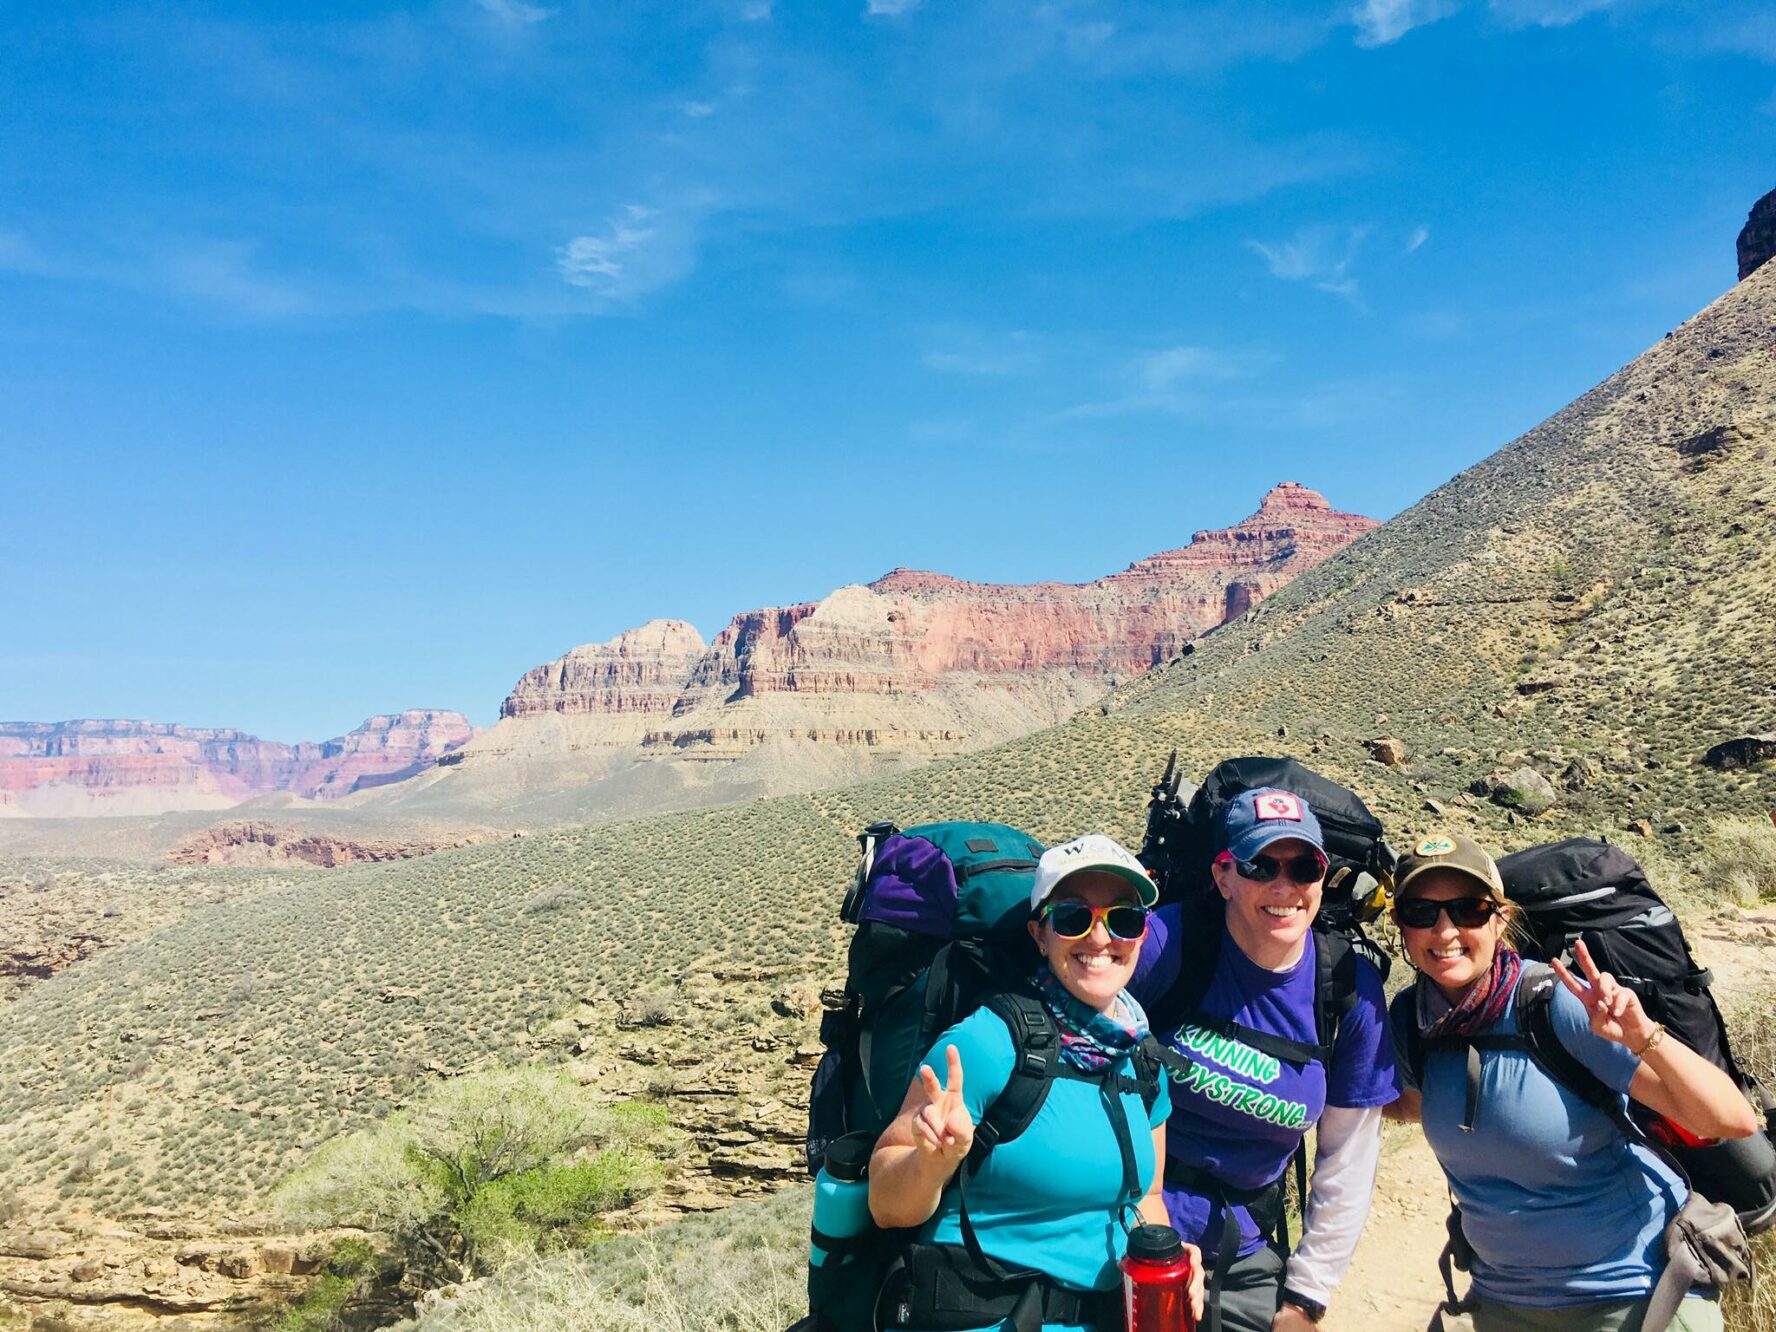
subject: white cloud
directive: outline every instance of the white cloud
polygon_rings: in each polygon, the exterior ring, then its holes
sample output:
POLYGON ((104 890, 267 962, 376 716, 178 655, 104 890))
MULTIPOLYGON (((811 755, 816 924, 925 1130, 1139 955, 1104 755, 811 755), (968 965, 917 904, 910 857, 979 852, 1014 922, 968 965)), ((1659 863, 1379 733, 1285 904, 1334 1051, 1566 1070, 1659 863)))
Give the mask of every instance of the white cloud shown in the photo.
POLYGON ((184 250, 166 257, 160 266, 163 282, 178 294, 204 300, 256 318, 279 318, 310 312, 315 306, 308 294, 279 279, 255 271, 252 264, 253 247, 242 243, 214 243, 184 250))
POLYGON ((1404 252, 1408 254, 1414 253, 1428 241, 1430 234, 1428 227, 1421 225, 1415 228, 1408 238, 1404 246, 1404 252))
POLYGON ((666 285, 688 272, 694 260, 694 238, 687 222, 647 207, 630 203, 618 215, 607 220, 605 232, 574 237, 557 250, 556 268, 563 281, 614 302, 626 302, 666 285))
POLYGON ((921 0, 866 0, 866 12, 873 16, 897 16, 911 11, 919 7, 921 0))
POLYGON ((549 18, 555 12, 523 0, 474 0, 481 9, 501 22, 513 26, 532 26, 549 18))
POLYGON ((1362 0, 1350 14, 1358 30, 1357 45, 1367 47, 1386 45, 1397 40, 1413 29, 1445 17, 1455 10, 1454 0, 1362 0))
POLYGON ((1569 26, 1592 13, 1611 8, 1617 0, 1490 0, 1490 12, 1495 21, 1508 28, 1569 26))
POLYGON ((1171 348, 1139 358, 1134 368, 1147 388, 1156 392, 1165 390, 1182 381, 1201 379, 1224 380, 1246 376, 1253 372, 1253 359, 1199 346, 1184 345, 1171 348))
POLYGON ((939 350, 928 351, 920 359, 927 368, 938 372, 977 376, 1008 376, 1026 373, 1036 368, 1040 359, 1026 332, 1018 330, 999 338, 987 338, 971 333, 954 334, 945 340, 950 344, 939 350))
POLYGON ((743 20, 751 22, 769 20, 772 16, 774 0, 748 0, 741 7, 741 16, 743 20))
POLYGON ((1359 306, 1357 280, 1349 271, 1368 230, 1367 226, 1340 230, 1324 227, 1306 227, 1287 240, 1273 245, 1251 239, 1246 244, 1264 259, 1272 275, 1282 280, 1306 282, 1317 290, 1340 296, 1359 306))
POLYGON ((688 117, 695 119, 705 118, 713 114, 716 108, 713 103, 698 101, 686 101, 681 104, 681 111, 688 117))

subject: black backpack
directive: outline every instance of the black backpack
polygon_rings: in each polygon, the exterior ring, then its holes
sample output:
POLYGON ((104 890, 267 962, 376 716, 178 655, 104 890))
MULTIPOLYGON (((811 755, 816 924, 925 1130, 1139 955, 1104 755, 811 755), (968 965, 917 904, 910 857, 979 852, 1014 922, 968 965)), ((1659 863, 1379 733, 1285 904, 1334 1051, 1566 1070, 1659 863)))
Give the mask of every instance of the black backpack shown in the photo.
MULTIPOLYGON (((1176 980, 1166 994, 1147 1006, 1152 1031, 1162 1034, 1189 1023, 1291 1063, 1330 1063, 1341 1021, 1356 1003, 1359 967, 1366 961, 1385 981, 1392 960, 1361 928, 1384 909, 1396 857, 1384 840, 1380 823, 1356 794, 1290 758, 1251 757, 1228 759, 1214 767, 1186 805, 1181 799, 1175 750, 1159 782, 1153 788, 1140 858, 1155 875, 1163 902, 1182 903, 1178 936, 1182 954, 1176 980), (1265 787, 1287 789, 1309 803, 1320 821, 1329 861, 1327 885, 1310 937, 1316 952, 1315 1043, 1307 1044, 1258 1031, 1200 1010, 1217 968, 1226 907, 1210 876, 1215 818, 1242 791, 1265 787)), ((1247 1207, 1256 1222, 1288 1251, 1284 1182, 1289 1171, 1259 1190, 1233 1190, 1204 1172, 1167 1161, 1167 1182, 1247 1207)), ((1214 1256, 1209 1295, 1212 1325, 1221 1281, 1238 1245, 1237 1227, 1223 1226, 1222 1252, 1214 1256)), ((1305 1146, 1293 1158, 1297 1197, 1304 1202, 1308 1183, 1305 1146)))
MULTIPOLYGON (((1745 1237, 1769 1226, 1776 1211, 1776 1162, 1769 1139, 1762 1134, 1705 1147, 1692 1146, 1660 1128, 1659 1118, 1613 1091, 1564 1046, 1553 1027, 1552 1008, 1560 982, 1550 965, 1531 960, 1525 964, 1514 1000, 1517 1034, 1442 1038, 1427 1043, 1418 1027, 1416 985, 1395 994, 1388 1013, 1398 1055, 1416 1086, 1422 1087, 1427 1054, 1432 1048, 1464 1051, 1466 1060, 1463 1130, 1471 1130, 1479 1108, 1483 1050, 1513 1050, 1528 1054, 1543 1071, 1579 1099, 1608 1117, 1628 1141, 1641 1143, 1663 1159, 1702 1198, 1725 1203, 1738 1216, 1738 1235, 1728 1241, 1746 1267, 1730 1275, 1741 1280, 1750 1274, 1750 1256, 1745 1237)), ((1474 1298, 1457 1295, 1454 1272, 1469 1272, 1474 1255, 1463 1234, 1460 1208, 1452 1199, 1446 1226, 1448 1238, 1437 1262, 1447 1295, 1430 1327, 1443 1329, 1442 1314, 1471 1313, 1474 1298)), ((1697 1272, 1663 1276, 1653 1300, 1670 1310, 1697 1272)))
POLYGON ((1059 1033, 1048 1011, 1027 983, 1039 960, 1026 926, 1040 843, 1003 824, 948 822, 900 830, 892 823, 871 824, 859 837, 861 860, 840 916, 854 927, 841 1005, 823 1015, 821 1036, 825 1049, 811 1088, 807 1156, 810 1172, 817 1174, 830 1146, 843 1136, 865 1153, 898 1112, 920 1062, 940 1033, 981 1006, 1007 1023, 1016 1053, 1015 1071, 976 1127, 974 1147, 951 1185, 961 1191, 962 1249, 913 1244, 912 1232, 875 1229, 840 1244, 815 1236, 832 1256, 809 1272, 810 1315, 795 1326, 803 1332, 873 1332, 881 1305, 888 1322, 935 1327, 934 1311, 916 1305, 940 1292, 954 1304, 935 1316, 974 1318, 957 1326, 985 1326, 1008 1316, 1031 1332, 1042 1322, 1089 1322, 1090 1300, 1025 1272, 1008 1272, 982 1251, 967 1212, 966 1185, 996 1146, 1015 1139, 1034 1121, 1057 1077, 1077 1078, 1140 1094, 1149 1110, 1158 1094, 1161 1051, 1151 1040, 1136 1054, 1134 1079, 1085 1076, 1059 1059, 1059 1033))
MULTIPOLYGON (((1776 1226, 1776 1145, 1771 1138, 1776 1102, 1734 1059, 1726 1024, 1711 993, 1712 973, 1697 965, 1675 915, 1654 890, 1641 867, 1620 848, 1595 839, 1576 838, 1519 851, 1498 861, 1507 895, 1521 909, 1520 917, 1531 937, 1522 950, 1528 958, 1571 962, 1573 946, 1582 939, 1597 965, 1636 993, 1649 1016, 1675 1037, 1730 1075, 1765 1113, 1766 1129, 1749 1138, 1700 1147, 1687 1144, 1642 1107, 1631 1107, 1639 1126, 1673 1154, 1701 1194, 1734 1207, 1749 1234, 1776 1226)), ((1544 1042, 1534 1052, 1547 1071, 1583 1099, 1594 1100, 1596 1080, 1557 1044, 1544 1042)))

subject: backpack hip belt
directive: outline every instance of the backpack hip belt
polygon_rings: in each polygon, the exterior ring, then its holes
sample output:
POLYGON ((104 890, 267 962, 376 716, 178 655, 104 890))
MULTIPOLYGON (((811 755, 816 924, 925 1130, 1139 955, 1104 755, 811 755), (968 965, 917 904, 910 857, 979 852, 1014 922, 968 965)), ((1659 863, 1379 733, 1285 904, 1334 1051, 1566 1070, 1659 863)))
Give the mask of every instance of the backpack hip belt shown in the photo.
POLYGON ((914 1327, 931 1332, 952 1332, 992 1326, 1006 1319, 1017 1332, 1038 1332, 1044 1323, 1091 1324, 1106 1332, 1121 1326, 1121 1289, 1081 1290, 1063 1285, 1043 1273, 1027 1269, 1008 1270, 995 1274, 984 1271, 963 1245, 913 1244, 889 1272, 878 1309, 878 1326, 914 1327))

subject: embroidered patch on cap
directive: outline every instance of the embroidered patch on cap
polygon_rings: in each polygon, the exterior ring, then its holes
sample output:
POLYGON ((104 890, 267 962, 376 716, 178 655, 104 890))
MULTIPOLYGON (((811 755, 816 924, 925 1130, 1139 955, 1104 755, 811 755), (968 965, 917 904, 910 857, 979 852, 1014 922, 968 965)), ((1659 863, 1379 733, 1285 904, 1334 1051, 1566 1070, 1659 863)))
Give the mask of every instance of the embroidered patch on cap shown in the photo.
POLYGON ((1437 835, 1425 838, 1418 843, 1415 849, 1415 854, 1429 857, 1447 855, 1457 850, 1455 842, 1450 837, 1437 835))
POLYGON ((1256 800, 1256 813, 1258 818, 1264 820, 1282 820, 1301 821, 1303 817, 1300 801, 1293 795, 1285 792, 1270 792, 1256 800))

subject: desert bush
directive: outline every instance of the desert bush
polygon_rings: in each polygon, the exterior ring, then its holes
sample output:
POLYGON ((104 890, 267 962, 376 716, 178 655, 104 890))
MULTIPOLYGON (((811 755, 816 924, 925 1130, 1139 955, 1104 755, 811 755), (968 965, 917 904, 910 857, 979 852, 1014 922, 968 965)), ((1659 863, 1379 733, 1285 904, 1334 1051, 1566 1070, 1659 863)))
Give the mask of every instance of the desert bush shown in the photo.
POLYGON ((286 1222, 306 1226, 356 1225, 390 1234, 401 1250, 410 1282, 428 1288, 468 1280, 512 1261, 583 1240, 600 1214, 633 1201, 660 1185, 679 1140, 661 1113, 646 1107, 600 1107, 564 1072, 533 1067, 470 1075, 445 1083, 415 1105, 371 1128, 331 1141, 273 1192, 273 1207, 286 1222))
MULTIPOLYGON (((1726 1015, 1733 1042, 1733 1051, 1744 1069, 1767 1087, 1776 1088, 1776 1027, 1768 1019, 1776 1000, 1776 989, 1764 989, 1738 998, 1728 1005, 1726 1015)), ((1767 1232, 1753 1240, 1758 1276, 1754 1284, 1730 1287, 1723 1296, 1722 1308, 1728 1332, 1776 1332, 1776 1232, 1767 1232)))
POLYGON ((1711 893, 1748 904, 1776 897, 1776 826, 1769 818, 1727 817, 1710 822, 1700 866, 1703 884, 1711 893))

